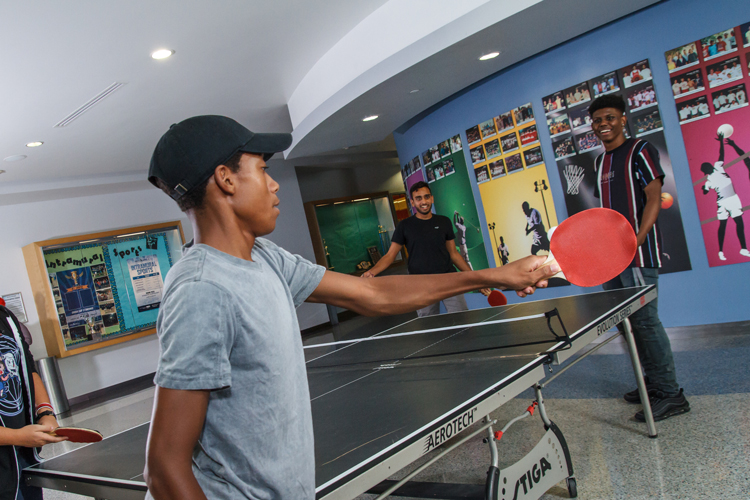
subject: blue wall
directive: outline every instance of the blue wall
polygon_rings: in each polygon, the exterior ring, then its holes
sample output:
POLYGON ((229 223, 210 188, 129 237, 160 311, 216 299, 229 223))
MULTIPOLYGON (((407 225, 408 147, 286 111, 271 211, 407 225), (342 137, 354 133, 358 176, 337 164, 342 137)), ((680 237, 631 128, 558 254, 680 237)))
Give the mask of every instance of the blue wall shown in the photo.
MULTIPOLYGON (((414 120, 394 133, 401 165, 427 148, 460 132, 466 145, 465 130, 500 113, 530 101, 538 118, 543 116, 542 97, 569 86, 646 58, 650 61, 678 193, 682 217, 693 270, 663 275, 660 280, 660 315, 665 326, 682 326, 747 320, 750 316, 747 300, 750 296, 750 263, 709 268, 704 245, 683 141, 664 56, 665 51, 709 35, 750 21, 750 5, 747 0, 668 0, 591 32, 520 63, 456 94, 425 116, 414 120)), ((542 118, 539 132, 557 212, 562 218, 566 213, 563 188, 556 167, 547 129, 542 118)), ((534 297, 538 299, 585 293, 592 290, 570 286, 537 291, 534 297)), ((493 253, 476 182, 472 175, 471 180, 489 255, 493 253)), ((481 295, 473 294, 468 299, 471 307, 487 306, 481 295)), ((518 298, 509 296, 510 303, 518 298)))

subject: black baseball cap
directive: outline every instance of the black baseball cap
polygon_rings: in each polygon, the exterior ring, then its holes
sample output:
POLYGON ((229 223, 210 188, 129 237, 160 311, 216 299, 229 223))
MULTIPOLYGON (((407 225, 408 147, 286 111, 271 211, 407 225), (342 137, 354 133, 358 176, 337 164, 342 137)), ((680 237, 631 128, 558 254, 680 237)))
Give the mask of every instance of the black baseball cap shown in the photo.
POLYGON ((190 118, 171 126, 159 141, 152 156, 148 176, 150 182, 157 186, 156 179, 160 179, 173 190, 171 197, 176 200, 204 182, 213 174, 217 166, 227 161, 237 152, 260 154, 266 161, 276 153, 286 150, 292 144, 292 135, 287 133, 254 133, 231 118, 214 115, 204 115, 190 118))

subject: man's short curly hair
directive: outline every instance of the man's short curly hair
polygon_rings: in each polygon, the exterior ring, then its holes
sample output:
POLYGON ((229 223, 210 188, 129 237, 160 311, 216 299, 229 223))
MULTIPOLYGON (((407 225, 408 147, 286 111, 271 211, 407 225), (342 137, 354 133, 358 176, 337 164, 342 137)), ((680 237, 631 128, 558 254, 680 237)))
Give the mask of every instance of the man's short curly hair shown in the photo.
MULTIPOLYGON (((209 179, 197 186, 181 197, 176 201, 181 211, 185 212, 192 209, 202 209, 209 179)), ((235 173, 240 170, 240 162, 243 152, 237 152, 226 161, 222 163, 235 173)), ((157 177, 156 179, 158 187, 167 194, 172 197, 173 189, 157 177)))
POLYGON ((593 115, 598 110, 606 108, 613 108, 625 113, 626 107, 624 99, 620 96, 615 94, 608 94, 595 99, 589 107, 588 110, 589 115, 593 115))
POLYGON ((412 185, 409 193, 411 198, 413 199, 413 196, 414 192, 418 190, 426 187, 431 194, 431 189, 427 183, 423 181, 419 181, 412 185))

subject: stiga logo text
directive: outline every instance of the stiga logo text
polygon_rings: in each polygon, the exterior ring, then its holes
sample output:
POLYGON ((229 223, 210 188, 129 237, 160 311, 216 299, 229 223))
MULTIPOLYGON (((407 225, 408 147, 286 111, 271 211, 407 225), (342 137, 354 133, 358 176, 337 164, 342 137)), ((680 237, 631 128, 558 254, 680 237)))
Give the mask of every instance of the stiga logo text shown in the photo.
POLYGON ((468 427, 474 423, 474 416, 477 408, 473 408, 460 415, 433 432, 425 438, 423 454, 424 454, 439 446, 449 439, 468 427))
POLYGON ((516 482, 515 485, 513 500, 517 500, 519 492, 519 488, 522 487, 524 497, 532 489, 535 483, 539 483, 546 473, 548 471, 552 469, 550 463, 543 457, 542 457, 539 464, 534 464, 531 470, 526 471, 516 482))
POLYGON ((602 323, 598 325, 597 330, 597 335, 601 335, 609 330, 616 325, 620 323, 625 319, 631 315, 631 306, 624 307, 625 308, 606 320, 602 323))

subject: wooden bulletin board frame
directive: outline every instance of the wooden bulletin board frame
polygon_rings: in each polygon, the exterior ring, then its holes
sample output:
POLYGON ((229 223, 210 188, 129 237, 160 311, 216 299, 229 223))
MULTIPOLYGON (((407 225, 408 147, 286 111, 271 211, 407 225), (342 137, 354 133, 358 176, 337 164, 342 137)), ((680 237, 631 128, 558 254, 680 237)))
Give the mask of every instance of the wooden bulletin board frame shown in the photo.
POLYGON ((125 333, 113 338, 92 343, 87 343, 79 347, 70 347, 66 346, 58 313, 58 309, 52 291, 44 251, 52 247, 81 244, 99 240, 107 241, 116 238, 123 238, 122 242, 129 236, 153 232, 163 229, 177 229, 182 245, 185 241, 184 232, 180 221, 172 221, 162 223, 87 234, 35 242, 27 245, 22 249, 32 289, 34 299, 47 350, 49 356, 62 358, 114 345, 144 337, 156 333, 156 328, 152 327, 129 333, 125 333))

